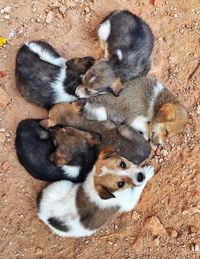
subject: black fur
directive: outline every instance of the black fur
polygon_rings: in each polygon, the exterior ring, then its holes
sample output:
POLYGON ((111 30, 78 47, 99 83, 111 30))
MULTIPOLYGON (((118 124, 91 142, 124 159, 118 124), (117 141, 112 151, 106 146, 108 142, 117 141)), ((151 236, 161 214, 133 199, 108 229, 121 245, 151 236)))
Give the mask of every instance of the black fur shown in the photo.
MULTIPOLYGON (((15 70, 16 78, 16 84, 22 95, 29 101, 42 107, 49 108, 56 103, 56 92, 53 91, 51 85, 57 78, 63 67, 55 65, 40 59, 39 55, 30 50, 28 46, 25 43, 19 50, 17 54, 16 61, 16 66, 15 70)), ((91 66, 94 62, 94 59, 91 57, 84 57, 86 58, 81 58, 73 59, 66 62, 70 64, 66 69, 66 77, 63 84, 63 88, 65 92, 75 97, 74 93, 77 86, 81 84, 81 79, 80 75, 85 73, 91 66)), ((51 53, 51 55, 57 58, 61 57, 57 52, 51 45, 46 42, 40 41, 35 41, 35 43, 51 53)))
POLYGON ((54 165, 49 159, 50 155, 55 151, 55 147, 48 131, 42 128, 39 124, 40 120, 28 119, 20 122, 17 129, 15 142, 17 155, 19 161, 26 170, 35 178, 46 181, 52 182, 65 179, 75 182, 80 182, 84 181, 87 175, 91 170, 97 158, 97 153, 95 148, 91 148, 88 144, 88 149, 83 152, 76 151, 70 163, 71 166, 80 166, 81 168, 79 175, 75 178, 72 178, 66 175, 62 169, 54 165))
POLYGON ((69 227, 63 222, 59 219, 55 217, 52 217, 48 218, 48 223, 52 226, 58 230, 62 231, 67 232, 69 231, 69 227))

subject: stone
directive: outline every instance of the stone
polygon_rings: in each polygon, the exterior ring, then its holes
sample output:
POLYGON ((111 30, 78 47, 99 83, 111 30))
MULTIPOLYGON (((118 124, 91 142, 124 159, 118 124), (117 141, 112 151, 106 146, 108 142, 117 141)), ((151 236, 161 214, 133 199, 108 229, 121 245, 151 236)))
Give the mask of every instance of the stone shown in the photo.
POLYGON ((177 238, 178 237, 178 233, 175 229, 171 228, 167 228, 167 233, 173 238, 177 238))
POLYGON ((168 151, 164 149, 162 150, 161 151, 161 155, 165 156, 164 157, 168 156, 168 151))
POLYGON ((7 171, 8 167, 9 169, 9 165, 8 161, 4 161, 6 162, 3 162, 2 167, 3 171, 7 171))
POLYGON ((0 132, 0 143, 4 143, 6 140, 6 135, 5 137, 4 133, 0 132))
POLYGON ((11 13, 12 9, 12 7, 11 6, 7 6, 3 9, 4 11, 4 13, 9 14, 11 13))
POLYGON ((10 15, 8 14, 7 13, 4 17, 4 19, 9 20, 10 19, 10 15))
POLYGON ((145 223, 145 228, 150 231, 152 235, 157 236, 162 236, 167 234, 167 231, 166 230, 159 220, 156 216, 151 216, 153 217, 148 218, 145 223))
POLYGON ((39 247, 37 247, 35 253, 36 251, 36 255, 42 255, 43 251, 43 249, 39 247))
POLYGON ((2 107, 6 107, 11 101, 11 100, 10 96, 6 93, 6 91, 1 88, 0 89, 0 109, 2 107))
POLYGON ((155 245, 155 246, 159 246, 160 244, 160 238, 158 237, 156 237, 153 241, 155 245))
POLYGON ((197 243, 193 243, 191 247, 191 250, 196 253, 199 252, 199 245, 197 243))
POLYGON ((66 12, 67 9, 66 6, 62 5, 58 7, 60 8, 58 9, 60 13, 60 14, 64 16, 66 12))
POLYGON ((48 13, 46 17, 46 23, 48 24, 52 23, 54 16, 54 15, 53 11, 52 11, 48 12, 48 13))

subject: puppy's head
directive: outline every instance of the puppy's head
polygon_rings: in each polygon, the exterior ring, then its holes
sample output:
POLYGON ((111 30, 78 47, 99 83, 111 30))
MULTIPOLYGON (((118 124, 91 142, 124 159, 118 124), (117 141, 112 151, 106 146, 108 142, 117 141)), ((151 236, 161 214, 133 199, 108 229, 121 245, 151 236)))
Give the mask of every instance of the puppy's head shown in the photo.
POLYGON ((94 96, 108 92, 112 92, 117 97, 122 89, 122 85, 120 79, 116 77, 111 65, 106 61, 102 60, 99 60, 89 69, 83 78, 83 84, 77 87, 75 94, 79 97, 82 98, 87 98, 91 96, 94 96))
POLYGON ((120 193, 122 191, 126 189, 135 187, 142 184, 145 179, 145 175, 143 172, 142 168, 135 165, 126 159, 118 155, 119 149, 114 148, 110 147, 105 147, 100 153, 95 165, 94 170, 95 170, 94 175, 94 185, 97 192, 101 199, 108 199, 117 197, 120 193))
POLYGON ((94 64, 95 60, 93 57, 87 56, 89 57, 80 58, 76 58, 68 60, 66 63, 68 69, 76 72, 80 75, 84 75, 90 67, 94 64))
POLYGON ((40 125, 44 128, 54 127, 56 125, 62 125, 64 126, 69 125, 69 126, 73 124, 74 125, 78 124, 81 114, 82 116, 83 109, 86 103, 86 99, 80 99, 70 103, 65 103, 67 102, 59 103, 57 104, 52 107, 49 112, 48 119, 45 119, 40 122, 40 125))
POLYGON ((56 147, 56 150, 51 157, 51 161, 55 163, 58 166, 62 166, 68 164, 69 164, 73 161, 75 161, 75 158, 82 155, 83 153, 87 153, 90 149, 100 144, 101 140, 101 136, 100 135, 96 133, 92 133, 84 131, 79 130, 71 127, 63 127, 65 128, 60 128, 53 130, 52 135, 54 143, 56 147))
POLYGON ((186 125, 188 121, 188 115, 187 111, 184 106, 179 103, 174 104, 170 103, 164 103, 160 108, 156 114, 152 123, 150 132, 150 138, 153 144, 156 145, 163 145, 163 142, 167 139, 165 138, 171 137, 182 132, 186 126, 186 125))

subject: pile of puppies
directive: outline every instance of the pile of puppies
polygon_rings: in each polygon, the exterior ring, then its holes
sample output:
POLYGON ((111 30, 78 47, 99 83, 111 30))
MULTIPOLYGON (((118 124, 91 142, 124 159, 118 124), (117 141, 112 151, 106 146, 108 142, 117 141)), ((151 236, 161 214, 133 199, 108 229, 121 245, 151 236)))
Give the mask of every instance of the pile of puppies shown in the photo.
POLYGON ((142 167, 138 166, 150 155, 151 147, 162 146, 167 137, 171 137, 183 131, 187 123, 188 117, 186 109, 162 83, 155 79, 146 76, 151 67, 150 57, 154 43, 154 38, 150 27, 139 17, 127 11, 113 11, 101 23, 98 29, 98 34, 105 57, 96 61, 92 57, 78 58, 67 60, 60 56, 52 46, 42 41, 34 41, 24 44, 20 49, 16 58, 16 84, 22 95, 29 101, 49 110, 48 117, 40 120, 28 119, 19 123, 16 136, 16 148, 19 161, 33 177, 45 181, 54 182, 44 189, 38 197, 38 216, 55 233, 61 236, 79 237, 91 235, 100 227, 116 212, 130 211, 135 207, 146 184, 154 173, 153 167, 149 166, 142 167))

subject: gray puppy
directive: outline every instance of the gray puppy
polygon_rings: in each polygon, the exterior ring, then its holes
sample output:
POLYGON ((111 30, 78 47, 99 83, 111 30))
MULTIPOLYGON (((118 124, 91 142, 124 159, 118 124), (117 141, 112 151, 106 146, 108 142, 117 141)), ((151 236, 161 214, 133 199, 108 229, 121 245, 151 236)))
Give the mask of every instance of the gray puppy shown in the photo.
MULTIPOLYGON (((90 131, 98 133, 102 137, 101 142, 98 148, 99 151, 104 147, 110 145, 120 149, 120 155, 124 157, 135 164, 139 164, 145 160, 150 154, 151 150, 150 144, 144 139, 142 135, 135 130, 129 126, 121 125, 117 127, 114 124, 106 122, 90 121, 83 117, 82 113, 85 103, 85 99, 81 99, 70 104, 68 103, 63 103, 57 104, 52 107, 49 112, 49 117, 41 122, 41 125, 46 128, 48 127, 52 127, 58 124, 65 126, 70 126, 80 129, 78 130, 90 131)), ((66 138, 68 137, 66 133, 66 136, 63 135, 63 139, 62 143, 64 143, 66 138)))
POLYGON ((151 30, 148 24, 144 22, 141 18, 128 11, 122 10, 124 11, 115 11, 108 15, 101 23, 98 30, 98 35, 103 49, 105 53, 106 60, 100 60, 95 63, 95 65, 90 68, 83 79, 83 86, 79 86, 76 91, 77 95, 82 98, 92 95, 101 94, 110 91, 112 91, 117 97, 122 88, 121 82, 124 82, 137 77, 147 74, 151 67, 150 57, 154 44, 154 38, 151 30))
POLYGON ((124 89, 117 98, 110 93, 89 98, 87 103, 84 108, 85 116, 89 119, 102 121, 107 120, 114 122, 116 124, 127 124, 144 135, 146 140, 151 140, 154 145, 163 145, 164 140, 169 137, 171 137, 182 132, 186 125, 188 120, 188 114, 185 108, 169 90, 159 81, 153 78, 141 77, 124 83, 124 89))

